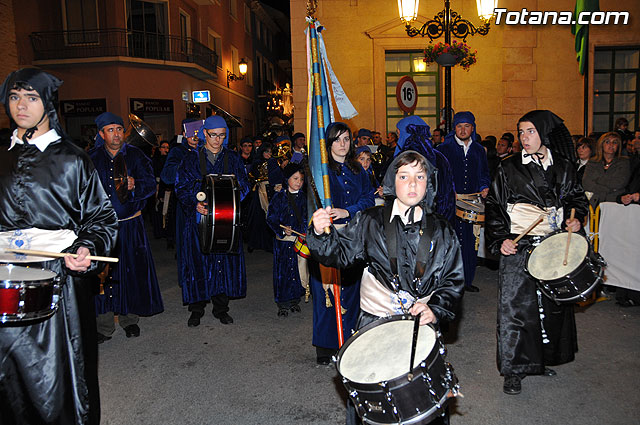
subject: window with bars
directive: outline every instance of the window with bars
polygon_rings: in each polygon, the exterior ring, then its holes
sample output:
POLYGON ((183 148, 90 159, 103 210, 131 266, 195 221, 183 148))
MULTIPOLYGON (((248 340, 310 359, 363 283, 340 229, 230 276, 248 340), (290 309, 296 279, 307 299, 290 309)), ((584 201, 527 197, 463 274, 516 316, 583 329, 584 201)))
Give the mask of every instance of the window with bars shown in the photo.
POLYGON ((418 102, 413 115, 419 116, 433 129, 437 127, 440 120, 440 116, 438 104, 439 90, 438 65, 426 66, 422 60, 423 54, 419 51, 406 51, 401 52, 395 51, 387 51, 385 55, 386 108, 386 118, 387 132, 392 132, 396 130, 396 124, 407 115, 398 105, 396 98, 396 87, 400 79, 406 75, 411 76, 417 85, 418 97, 418 102))
POLYGON ((640 78, 640 46, 626 46, 622 47, 597 47, 594 54, 593 99, 593 132, 601 133, 613 130, 615 120, 621 117, 626 118, 629 122, 629 129, 633 131, 640 126, 639 117, 639 107, 640 93, 637 82, 640 78))

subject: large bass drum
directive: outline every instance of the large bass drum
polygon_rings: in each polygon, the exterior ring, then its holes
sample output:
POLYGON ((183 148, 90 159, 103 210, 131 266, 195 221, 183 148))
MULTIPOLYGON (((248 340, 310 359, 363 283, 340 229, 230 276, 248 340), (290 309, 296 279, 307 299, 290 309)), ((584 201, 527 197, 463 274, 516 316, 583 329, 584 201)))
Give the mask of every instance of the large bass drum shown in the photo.
POLYGON ((569 302, 584 301, 602 280, 606 263, 602 257, 593 251, 587 239, 579 233, 572 233, 567 258, 567 265, 563 264, 567 245, 568 231, 556 231, 545 237, 538 245, 533 247, 527 252, 526 265, 526 270, 537 282, 539 289, 548 297, 557 302, 569 302))
POLYGON ((458 382, 452 367, 444 358, 446 351, 438 332, 432 326, 420 326, 411 379, 408 366, 410 362, 414 322, 413 317, 408 315, 397 315, 386 318, 382 318, 364 327, 354 334, 341 348, 336 359, 336 367, 363 423, 370 424, 425 424, 444 414, 446 405, 451 395, 457 394, 458 382))
POLYGON ((237 253, 240 235, 240 191, 235 175, 206 175, 203 180, 202 192, 207 206, 208 214, 204 215, 198 214, 198 233, 201 252, 205 254, 218 253, 237 253))

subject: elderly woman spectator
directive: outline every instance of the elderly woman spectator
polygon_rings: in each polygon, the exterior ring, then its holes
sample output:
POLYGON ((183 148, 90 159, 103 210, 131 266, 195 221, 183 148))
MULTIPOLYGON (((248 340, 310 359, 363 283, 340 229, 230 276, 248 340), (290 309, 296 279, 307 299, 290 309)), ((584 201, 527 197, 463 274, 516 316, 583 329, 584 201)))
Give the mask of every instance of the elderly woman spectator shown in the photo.
POLYGON ((587 164, 593 155, 595 142, 592 138, 586 137, 582 137, 577 140, 576 146, 576 155, 578 159, 576 164, 577 166, 577 173, 580 183, 582 180, 587 164))
POLYGON ((591 192, 590 202, 594 207, 601 202, 616 202, 618 196, 624 193, 630 177, 630 168, 628 158, 620 156, 621 146, 621 139, 618 133, 614 132, 607 132, 598 139, 597 145, 593 159, 587 163, 582 182, 585 192, 591 192))

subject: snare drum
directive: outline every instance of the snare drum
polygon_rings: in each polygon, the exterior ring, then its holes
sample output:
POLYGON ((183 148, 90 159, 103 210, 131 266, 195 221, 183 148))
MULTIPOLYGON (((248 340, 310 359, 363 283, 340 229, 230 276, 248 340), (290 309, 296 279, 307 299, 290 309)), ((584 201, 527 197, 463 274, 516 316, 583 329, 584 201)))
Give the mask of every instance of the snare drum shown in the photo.
POLYGON ((461 220, 473 224, 480 224, 484 223, 485 217, 485 205, 478 199, 474 199, 473 201, 467 200, 458 199, 456 202, 456 216, 461 220))
POLYGON ((59 277, 53 272, 49 270, 11 265, 0 265, 0 323, 11 323, 48 318, 56 312, 60 293, 59 277))
POLYGON ((567 259, 567 265, 563 264, 567 244, 568 232, 564 231, 556 231, 543 239, 540 244, 528 250, 526 261, 526 271, 537 281, 539 289, 547 296, 557 302, 572 302, 585 300, 601 281, 606 263, 603 258, 592 250, 589 243, 585 237, 577 233, 572 233, 567 259))
POLYGON ((407 314, 380 319, 364 327, 354 334, 341 348, 336 359, 336 367, 360 417, 366 424, 424 424, 443 414, 451 392, 457 394, 459 386, 452 367, 444 358, 446 351, 439 334, 432 326, 420 326, 412 373, 413 377, 410 381, 408 366, 410 362, 414 322, 413 318, 407 314))
POLYGON ((295 243, 293 248, 294 252, 303 258, 309 258, 310 256, 310 252, 308 247, 305 241, 305 239, 300 236, 297 236, 295 243))

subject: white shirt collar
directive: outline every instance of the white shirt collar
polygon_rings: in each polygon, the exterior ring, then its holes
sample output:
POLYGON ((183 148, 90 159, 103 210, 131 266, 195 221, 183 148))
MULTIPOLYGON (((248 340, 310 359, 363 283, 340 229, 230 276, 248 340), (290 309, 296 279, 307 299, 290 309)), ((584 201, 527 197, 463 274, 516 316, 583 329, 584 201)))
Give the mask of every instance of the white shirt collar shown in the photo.
MULTIPOLYGON (((28 140, 28 144, 35 145, 43 153, 49 144, 60 139, 60 137, 54 128, 42 135, 28 140)), ((13 148, 17 144, 23 144, 23 140, 17 137, 17 129, 15 129, 12 136, 11 143, 9 150, 13 148)))
POLYGON ((470 138, 468 144, 466 144, 460 139, 456 136, 454 136, 455 139, 458 145, 462 146, 464 150, 464 155, 466 156, 470 146, 472 142, 472 141, 470 138))
POLYGON ((542 165, 543 169, 546 171, 549 166, 553 164, 553 160, 551 152, 551 150, 547 148, 547 155, 544 161, 540 164, 538 163, 537 158, 534 160, 535 156, 524 156, 527 152, 523 150, 521 153, 522 157, 522 164, 525 165, 530 163, 533 162, 537 165, 542 165))
MULTIPOLYGON (((408 214, 402 214, 400 210, 399 203, 397 197, 394 201, 390 218, 390 223, 395 216, 399 216, 403 224, 407 225, 409 219, 408 214)), ((423 212, 420 206, 417 206, 414 212, 414 223, 419 222, 422 218, 423 212)))
POLYGON ((288 189, 289 192, 293 194, 297 194, 299 191, 300 190, 293 191, 290 189, 288 189))

